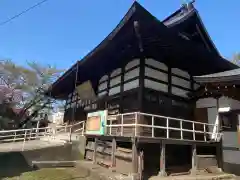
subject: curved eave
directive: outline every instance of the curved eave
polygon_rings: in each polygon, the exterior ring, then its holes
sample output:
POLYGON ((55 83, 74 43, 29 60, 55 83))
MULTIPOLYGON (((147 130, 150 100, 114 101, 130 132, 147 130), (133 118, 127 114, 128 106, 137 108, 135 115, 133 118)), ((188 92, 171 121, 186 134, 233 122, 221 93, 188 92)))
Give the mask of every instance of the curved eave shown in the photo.
POLYGON ((195 9, 192 9, 189 11, 182 13, 182 10, 181 9, 177 11, 164 20, 162 21, 164 25, 168 27, 169 28, 170 28, 183 22, 189 18, 191 16, 192 16, 195 11, 195 9))
MULTIPOLYGON (((187 24, 190 18, 191 18, 194 16, 196 16, 196 22, 193 24, 196 24, 197 27, 195 27, 200 29, 196 29, 196 30, 198 34, 201 38, 203 43, 210 51, 214 51, 216 54, 220 56, 220 54, 217 49, 211 38, 208 33, 206 28, 197 10, 192 6, 192 9, 186 10, 183 13, 182 11, 183 7, 181 8, 171 15, 164 20, 162 21, 164 25, 168 27, 169 28, 174 28, 184 23, 187 24)), ((179 33, 183 33, 183 36, 188 30, 186 29, 182 31, 179 31, 179 33)))
POLYGON ((212 74, 200 76, 194 76, 194 80, 199 83, 226 83, 233 82, 237 84, 240 84, 240 68, 232 70, 212 74))
MULTIPOLYGON (((191 51, 201 55, 202 63, 198 62, 201 64, 207 64, 211 63, 217 66, 218 71, 222 71, 232 69, 234 65, 229 62, 221 62, 219 56, 214 55, 210 52, 205 53, 206 49, 204 47, 200 48, 196 47, 192 47, 191 41, 184 40, 178 36, 178 33, 173 32, 158 20, 139 4, 136 2, 134 2, 130 9, 112 32, 95 48, 80 61, 75 64, 60 78, 53 84, 48 94, 56 98, 63 99, 67 97, 67 93, 71 93, 75 86, 76 74, 78 68, 78 73, 77 75, 79 84, 87 80, 92 79, 96 80, 101 75, 117 64, 117 61, 108 61, 108 55, 117 54, 113 57, 117 57, 119 60, 119 54, 121 47, 115 48, 116 44, 126 44, 127 38, 122 36, 126 33, 128 38, 134 35, 133 29, 128 29, 133 27, 132 24, 136 19, 140 21, 145 29, 144 30, 143 35, 155 37, 158 36, 162 39, 164 44, 167 43, 174 44, 172 48, 178 49, 178 55, 184 54, 185 50, 191 51), (108 67, 100 67, 98 63, 108 63, 108 67), (98 69, 94 73, 90 73, 92 69, 98 69), (208 61, 210 57, 214 60, 208 61), (112 67, 109 65, 114 64, 112 67)), ((213 67, 204 72, 207 73, 213 73, 213 67)), ((176 54, 174 50, 172 54, 176 54)), ((127 40, 132 42, 132 39, 127 40)), ((143 45, 146 41, 148 40, 144 40, 143 45)), ((192 55, 193 59, 196 57, 192 55)), ((182 64, 179 61, 178 64, 182 64)))
MULTIPOLYGON (((76 73, 76 72, 77 66, 81 66, 87 62, 93 55, 104 49, 107 45, 115 36, 122 28, 128 21, 136 11, 136 8, 142 8, 140 4, 135 1, 131 7, 125 15, 117 25, 107 37, 101 42, 90 52, 82 59, 79 61, 78 61, 69 69, 56 81, 52 84, 51 89, 50 91, 50 89, 45 93, 49 96, 55 97, 56 98, 61 99, 65 98, 65 94, 63 97, 59 97, 52 95, 55 93, 53 92, 55 88, 58 88, 58 85, 63 82, 66 77, 69 77, 70 74, 76 73)), ((70 86, 69 88, 71 88, 70 86)))
POLYGON ((136 10, 136 6, 140 6, 140 4, 139 4, 135 1, 131 7, 125 15, 117 25, 107 37, 101 42, 90 52, 79 62, 79 66, 80 65, 84 63, 92 56, 99 51, 103 49, 104 49, 104 48, 115 36, 128 21, 132 16, 136 10))

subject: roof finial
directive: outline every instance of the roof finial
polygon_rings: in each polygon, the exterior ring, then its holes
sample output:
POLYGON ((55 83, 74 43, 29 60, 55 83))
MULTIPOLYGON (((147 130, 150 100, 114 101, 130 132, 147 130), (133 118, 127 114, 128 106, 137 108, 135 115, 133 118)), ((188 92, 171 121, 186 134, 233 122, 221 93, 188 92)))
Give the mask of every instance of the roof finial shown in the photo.
POLYGON ((188 10, 190 10, 194 8, 193 5, 194 2, 195 4, 195 0, 190 1, 188 4, 187 2, 187 6, 188 10))
POLYGON ((184 0, 183 4, 182 5, 184 10, 191 11, 189 10, 193 9, 193 3, 195 3, 195 0, 187 1, 189 0, 184 0))

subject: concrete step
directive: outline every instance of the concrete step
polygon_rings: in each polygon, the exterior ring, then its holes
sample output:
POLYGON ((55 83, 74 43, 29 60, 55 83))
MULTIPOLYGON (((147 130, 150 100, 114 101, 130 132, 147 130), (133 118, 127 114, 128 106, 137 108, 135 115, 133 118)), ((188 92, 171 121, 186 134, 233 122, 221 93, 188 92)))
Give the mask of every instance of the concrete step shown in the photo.
POLYGON ((32 161, 32 167, 35 168, 46 168, 61 167, 75 167, 76 165, 76 161, 32 161))
POLYGON ((40 140, 50 142, 63 143, 64 144, 68 142, 70 141, 68 141, 63 139, 48 137, 41 137, 40 140))
POLYGON ((197 155, 197 168, 200 169, 205 169, 207 167, 215 167, 213 166, 217 167, 218 165, 217 159, 215 155, 197 155))
POLYGON ((149 180, 163 180, 161 179, 170 180, 233 180, 237 177, 235 175, 231 174, 204 174, 200 175, 201 174, 197 175, 187 175, 171 176, 166 177, 156 176, 150 177, 149 180))

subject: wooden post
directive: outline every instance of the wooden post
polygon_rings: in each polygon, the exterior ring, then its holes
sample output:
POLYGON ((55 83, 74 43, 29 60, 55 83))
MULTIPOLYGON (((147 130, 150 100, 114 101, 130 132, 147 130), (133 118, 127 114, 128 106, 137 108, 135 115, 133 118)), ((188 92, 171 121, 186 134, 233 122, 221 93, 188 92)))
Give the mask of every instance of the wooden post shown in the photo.
POLYGON ((138 157, 139 157, 138 160, 138 166, 139 180, 142 180, 143 179, 143 175, 144 163, 144 158, 143 151, 140 151, 140 153, 138 157))
POLYGON ((137 178, 137 176, 136 176, 138 172, 138 156, 137 145, 136 138, 133 138, 132 141, 132 168, 133 180, 136 180, 137 178))
POLYGON ((222 129, 222 122, 221 117, 219 111, 220 106, 219 101, 219 96, 217 99, 217 110, 218 124, 217 132, 216 137, 216 141, 217 139, 220 135, 219 133, 221 133, 222 129))
POLYGON ((220 143, 217 143, 216 148, 216 154, 218 166, 219 169, 223 169, 223 153, 222 144, 222 140, 221 138, 220 143))
POLYGON ((193 144, 192 147, 192 165, 191 174, 194 175, 196 174, 197 168, 197 157, 196 144, 193 144))
POLYGON ((160 152, 161 150, 160 157, 160 169, 159 176, 166 176, 167 175, 166 172, 166 165, 165 150, 166 146, 165 142, 162 142, 160 145, 160 152))
POLYGON ((137 44, 138 44, 140 60, 140 66, 139 83, 138 100, 138 109, 140 112, 143 111, 143 97, 144 85, 145 63, 145 58, 143 44, 141 34, 140 25, 139 21, 134 21, 134 23, 133 24, 136 37, 137 44))
POLYGON ((36 133, 35 137, 38 138, 39 131, 39 127, 40 121, 37 121, 37 125, 35 133, 36 133))
POLYGON ((111 165, 112 167, 110 168, 115 168, 116 166, 116 160, 115 156, 116 146, 116 140, 114 137, 112 140, 112 146, 111 159, 111 165))
POLYGON ((94 146, 93 159, 93 163, 96 164, 96 160, 97 150, 97 138, 95 138, 94 142, 94 146))

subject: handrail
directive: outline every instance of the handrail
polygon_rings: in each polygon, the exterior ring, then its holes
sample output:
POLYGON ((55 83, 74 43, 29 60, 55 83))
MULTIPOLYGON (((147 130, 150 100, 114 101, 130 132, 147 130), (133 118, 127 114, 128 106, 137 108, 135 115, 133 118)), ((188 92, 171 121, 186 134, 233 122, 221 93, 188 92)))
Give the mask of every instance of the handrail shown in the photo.
POLYGON ((4 133, 15 132, 25 131, 35 129, 41 130, 42 129, 52 129, 50 127, 47 127, 43 128, 33 128, 23 129, 9 130, 0 130, 0 133, 4 133))
POLYGON ((54 139, 55 139, 57 134, 61 134, 62 130, 64 132, 68 132, 65 130, 69 128, 69 130, 68 137, 70 142, 71 140, 72 133, 78 133, 82 135, 83 136, 84 135, 85 125, 85 121, 81 121, 71 125, 59 125, 54 127, 34 128, 30 128, 10 130, 1 130, 0 133, 0 144, 3 143, 13 142, 18 141, 22 141, 22 151, 24 150, 25 146, 25 144, 27 141, 39 139, 42 137, 47 137, 47 140, 54 139), (74 130, 75 129, 72 128, 77 127, 80 125, 80 127, 74 130))
POLYGON ((137 113, 138 114, 147 116, 151 116, 161 118, 167 118, 172 120, 176 120, 180 121, 189 122, 191 123, 194 122, 198 124, 203 124, 214 125, 215 127, 215 124, 205 123, 197 121, 193 121, 184 119, 171 117, 167 116, 157 115, 148 113, 138 112, 133 112, 129 113, 125 113, 114 115, 107 116, 109 117, 107 118, 113 117, 117 117, 122 115, 126 116, 129 115, 133 115, 137 113))
MULTIPOLYGON (((155 129, 161 129, 166 131, 165 138, 172 138, 170 130, 171 131, 175 131, 179 132, 179 138, 177 135, 177 139, 182 140, 188 140, 190 139, 184 137, 184 133, 191 133, 192 135, 192 140, 195 141, 201 141, 205 142, 212 141, 219 141, 219 135, 221 138, 222 134, 223 133, 217 132, 211 132, 206 128, 209 127, 219 127, 219 125, 215 124, 205 123, 196 121, 192 121, 178 118, 164 116, 138 112, 134 112, 130 113, 126 113, 108 116, 108 118, 112 119, 114 117, 120 117, 119 121, 117 124, 113 124, 111 119, 107 124, 105 128, 109 128, 108 134, 113 136, 117 135, 124 136, 129 136, 129 133, 123 131, 125 130, 123 129, 131 127, 133 128, 132 133, 134 134, 130 134, 130 136, 143 136, 138 134, 138 128, 140 127, 145 128, 149 128, 150 137, 154 138, 159 136, 156 135, 155 129), (151 120, 145 124, 141 121, 140 123, 138 120, 138 116, 146 116, 151 117, 151 120), (166 121, 164 126, 155 124, 156 120, 156 118, 161 118, 166 121), (130 123, 129 121, 125 123, 124 121, 125 121, 124 117, 129 115, 133 115, 132 120, 130 123), (175 121, 179 122, 179 123, 172 125, 170 125, 170 121, 175 121), (210 135, 214 135, 214 139, 207 139, 207 135, 210 136, 210 135), (198 139, 197 134, 202 135, 203 135, 201 140, 198 139), (186 123, 191 123, 192 126, 188 128, 189 127, 183 126, 188 124, 186 123), (113 128, 117 128, 118 129, 116 133, 113 133, 113 128), (202 125, 198 127, 196 125, 202 125), (150 131, 151 128, 151 132, 150 131)), ((149 138, 149 135, 142 135, 144 136, 148 136, 149 138)))

